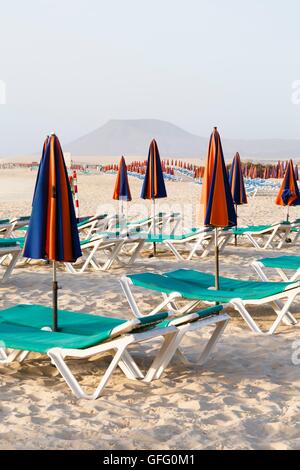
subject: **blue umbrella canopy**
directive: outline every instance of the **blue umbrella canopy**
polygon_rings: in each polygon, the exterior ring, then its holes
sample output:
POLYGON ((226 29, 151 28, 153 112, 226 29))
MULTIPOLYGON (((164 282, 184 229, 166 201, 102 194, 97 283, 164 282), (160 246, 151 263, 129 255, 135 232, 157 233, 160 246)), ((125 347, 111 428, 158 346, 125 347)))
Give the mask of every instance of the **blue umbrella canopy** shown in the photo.
POLYGON ((82 255, 80 245, 72 195, 67 172, 61 147, 58 138, 54 134, 44 143, 46 144, 41 161, 37 178, 36 183, 31 216, 23 253, 25 257, 36 259, 41 259, 57 261, 73 262, 82 255))
POLYGON ((236 154, 233 160, 232 165, 229 176, 229 182, 230 186, 234 204, 239 205, 247 204, 247 198, 244 181, 240 157, 239 153, 236 154))
POLYGON ((129 185, 127 172, 127 168, 124 157, 122 155, 120 162, 117 176, 114 190, 113 199, 116 200, 120 200, 131 201, 132 199, 129 185))

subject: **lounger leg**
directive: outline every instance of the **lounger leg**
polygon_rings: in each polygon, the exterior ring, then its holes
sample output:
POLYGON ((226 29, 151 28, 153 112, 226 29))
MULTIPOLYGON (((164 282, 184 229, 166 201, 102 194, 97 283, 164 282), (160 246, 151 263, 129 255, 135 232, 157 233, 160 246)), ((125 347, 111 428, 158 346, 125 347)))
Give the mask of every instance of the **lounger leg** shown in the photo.
POLYGON ((172 358, 176 349, 173 348, 177 345, 177 338, 180 333, 176 331, 172 333, 165 336, 163 344, 150 367, 143 382, 150 382, 155 379, 160 377, 164 370, 167 366, 172 358))
POLYGON ((231 304, 237 312, 238 311, 249 327, 250 329, 256 333, 261 334, 265 334, 260 328, 251 316, 243 304, 243 303, 238 300, 233 300, 232 299, 231 304))
POLYGON ((144 374, 142 373, 140 369, 127 350, 125 350, 121 359, 118 365, 127 377, 132 380, 138 379, 142 379, 144 378, 144 374))
POLYGON ((121 240, 118 244, 117 242, 116 245, 112 251, 110 256, 106 262, 101 266, 101 270, 106 271, 110 268, 118 256, 118 255, 121 250, 123 245, 123 240, 121 243, 121 240))
POLYGON ((197 364, 202 365, 205 363, 212 352, 215 346, 219 340, 225 329, 229 321, 229 319, 222 321, 217 324, 215 329, 205 348, 200 355, 197 360, 197 364))
POLYGON ((278 234, 278 227, 275 227, 272 233, 268 239, 266 243, 263 248, 263 249, 272 248, 273 248, 273 244, 272 243, 275 238, 278 234))
MULTIPOLYGON (((252 265, 254 269, 258 275, 264 282, 268 282, 269 280, 262 268, 259 262, 254 262, 252 265)), ((286 317, 286 318, 282 320, 288 325, 295 324, 297 323, 297 321, 293 315, 289 312, 287 312, 286 317)), ((273 307, 274 311, 279 315, 282 309, 282 305, 277 301, 274 301, 273 303, 273 307)), ((284 281, 288 282, 288 280, 285 274, 282 270, 277 270, 284 281)))
MULTIPOLYGON (((278 315, 277 319, 275 321, 271 327, 268 332, 270 335, 274 333, 281 322, 284 318, 288 312, 289 309, 297 294, 298 293, 294 294, 290 294, 288 299, 281 311, 278 315)), ((296 319, 295 322, 297 323, 296 319)))
POLYGON ((69 387, 77 398, 83 398, 91 400, 97 399, 100 395, 107 384, 111 376, 118 365, 121 359, 127 344, 117 350, 110 364, 102 378, 99 384, 93 393, 89 394, 85 393, 72 373, 66 363, 62 355, 56 351, 49 351, 48 354, 52 362, 56 367, 66 382, 69 387))
POLYGON ((253 245, 256 249, 260 250, 263 249, 258 243, 252 235, 248 233, 245 234, 248 239, 253 245))
POLYGON ((145 381, 149 382, 155 379, 159 379, 166 368, 174 356, 174 354, 178 351, 185 364, 196 364, 203 365, 206 360, 207 360, 225 329, 229 321, 228 314, 223 319, 217 320, 214 318, 210 318, 196 321, 192 323, 184 325, 178 328, 178 334, 172 338, 169 338, 164 344, 161 356, 156 358, 146 376, 145 381), (203 351, 198 357, 196 361, 189 361, 180 351, 179 347, 183 339, 188 332, 198 330, 210 325, 215 325, 213 332, 203 351))
POLYGON ((253 264, 252 262, 252 266, 255 271, 258 275, 262 281, 267 282, 269 282, 269 280, 265 273, 262 269, 259 263, 254 262, 253 264))
POLYGON ((20 256, 21 251, 19 251, 11 253, 11 259, 10 263, 6 269, 4 274, 1 280, 3 283, 8 279, 16 264, 20 256))
POLYGON ((170 243, 166 240, 165 239, 164 244, 174 255, 179 261, 183 261, 184 259, 184 258, 175 247, 173 243, 171 241, 170 243))

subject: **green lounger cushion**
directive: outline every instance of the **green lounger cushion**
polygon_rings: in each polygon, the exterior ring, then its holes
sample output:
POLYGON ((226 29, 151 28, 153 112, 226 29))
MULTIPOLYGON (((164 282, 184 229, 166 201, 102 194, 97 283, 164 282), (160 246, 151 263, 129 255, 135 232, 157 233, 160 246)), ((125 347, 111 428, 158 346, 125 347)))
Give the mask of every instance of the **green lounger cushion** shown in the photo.
POLYGON ((214 288, 215 282, 214 275, 191 270, 179 270, 163 274, 145 273, 132 275, 128 276, 132 281, 134 285, 169 294, 177 292, 183 297, 187 299, 226 303, 235 298, 239 298, 243 300, 258 300, 273 295, 279 294, 290 287, 294 287, 296 283, 288 282, 273 282, 243 281, 221 277, 220 280, 220 288, 217 292, 214 288))
POLYGON ((0 227, 2 225, 6 225, 10 223, 10 220, 8 219, 4 219, 0 220, 0 227))
POLYGON ((197 236, 199 232, 201 234, 201 230, 195 231, 197 230, 191 230, 190 232, 178 235, 174 234, 156 234, 158 235, 151 234, 147 234, 145 238, 146 242, 153 243, 161 243, 165 241, 170 241, 174 240, 175 241, 183 241, 193 236, 197 236))
POLYGON ((267 258, 259 259, 258 261, 266 267, 285 269, 291 269, 296 270, 300 268, 300 256, 279 256, 281 257, 267 258))
MULTIPOLYGON (((127 320, 75 312, 59 310, 58 315, 59 332, 54 332, 42 331, 40 328, 52 326, 52 308, 39 305, 19 305, 0 311, 0 341, 5 342, 5 347, 14 349, 27 350, 34 352, 46 353, 52 347, 81 349, 94 346, 110 338, 113 329, 120 325, 127 323, 127 320)), ((168 315, 166 312, 139 319, 141 325, 144 326, 155 324, 164 320, 168 315)))
POLYGON ((284 221, 277 224, 260 225, 243 227, 234 228, 233 227, 232 232, 237 235, 242 235, 246 233, 259 233, 264 231, 275 227, 279 225, 290 225, 290 223, 286 221, 284 221))
POLYGON ((7 247, 13 247, 18 246, 23 247, 25 239, 24 237, 19 237, 21 238, 0 238, 0 248, 7 247))
MULTIPOLYGON (((262 299, 266 297, 278 294, 296 284, 293 282, 270 282, 250 280, 243 280, 225 277, 220 277, 220 291, 227 292, 228 298, 240 298, 244 300, 255 300, 262 299)), ((166 274, 166 276, 172 279, 179 279, 196 286, 200 286, 203 288, 211 289, 215 284, 215 277, 213 274, 200 272, 201 271, 182 269, 172 272, 166 274)))

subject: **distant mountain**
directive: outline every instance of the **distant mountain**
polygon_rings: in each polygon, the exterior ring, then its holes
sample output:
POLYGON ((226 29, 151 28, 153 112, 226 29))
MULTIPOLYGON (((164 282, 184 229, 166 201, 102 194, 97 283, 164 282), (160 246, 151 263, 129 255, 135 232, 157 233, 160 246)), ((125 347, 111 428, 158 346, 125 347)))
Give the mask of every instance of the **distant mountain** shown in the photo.
MULTIPOLYGON (((190 133, 168 122, 151 119, 140 119, 138 120, 111 120, 101 127, 64 146, 65 150, 70 152, 75 156, 101 156, 114 157, 122 155, 142 157, 147 155, 149 144, 153 137, 157 140, 162 157, 199 158, 204 156, 207 150, 208 142, 208 136, 204 138, 190 133)), ((266 159, 271 160, 292 158, 300 160, 300 140, 267 139, 263 140, 244 140, 222 139, 224 154, 227 159, 231 158, 238 150, 243 159, 266 159)))

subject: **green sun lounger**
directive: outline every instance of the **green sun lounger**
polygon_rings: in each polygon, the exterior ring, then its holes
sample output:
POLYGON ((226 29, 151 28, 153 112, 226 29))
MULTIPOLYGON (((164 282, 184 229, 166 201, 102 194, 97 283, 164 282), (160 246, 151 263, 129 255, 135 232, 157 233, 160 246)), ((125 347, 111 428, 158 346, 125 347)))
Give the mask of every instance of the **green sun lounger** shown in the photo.
POLYGON ((32 352, 48 355, 72 391, 78 398, 95 399, 99 397, 115 369, 118 365, 129 379, 143 379, 147 382, 159 377, 170 361, 178 348, 182 338, 189 329, 197 329, 199 321, 204 322, 208 325, 214 323, 214 317, 218 316, 218 324, 213 340, 208 343, 201 356, 202 360, 206 360, 215 343, 222 333, 230 318, 225 314, 221 314, 222 306, 214 307, 203 312, 198 312, 174 318, 169 318, 169 313, 164 312, 138 319, 130 320, 59 310, 59 332, 51 332, 52 318, 52 308, 36 305, 19 305, 0 311, 0 363, 6 364, 16 360, 21 362, 32 352), (101 354, 111 353, 113 358, 95 391, 90 394, 84 391, 72 373, 65 361, 66 357, 82 359, 101 354), (145 378, 128 350, 131 345, 149 341, 162 337, 163 341, 145 378))
POLYGON ((249 240, 252 245, 258 250, 271 248, 276 249, 280 249, 286 244, 290 243, 289 235, 291 230, 291 225, 288 221, 283 221, 278 223, 273 224, 261 225, 233 228, 231 229, 231 233, 235 236, 240 236, 244 237, 249 240))
POLYGON ((290 324, 296 324, 296 320, 289 311, 290 306, 300 291, 300 282, 276 282, 244 281, 230 278, 220 277, 220 290, 215 290, 215 279, 214 275, 194 270, 182 269, 163 274, 147 273, 129 275, 121 279, 122 286, 132 310, 139 311, 131 290, 131 286, 139 287, 162 293, 164 300, 151 313, 158 312, 167 307, 174 311, 178 310, 175 300, 184 299, 189 303, 178 311, 185 312, 197 307, 200 301, 209 303, 218 302, 231 305, 239 312, 250 328, 256 333, 263 334, 263 332, 246 308, 247 305, 257 306, 267 304, 271 305, 278 317, 266 333, 273 334, 282 320, 290 324), (284 305, 279 307, 278 300, 285 300, 284 305))
POLYGON ((279 256, 281 257, 267 258, 263 258, 253 262, 252 265, 255 270, 261 279, 265 281, 270 281, 266 273, 265 268, 270 268, 275 269, 283 281, 290 282, 294 282, 300 280, 300 256, 279 256), (295 271, 292 275, 288 276, 285 271, 295 271))

